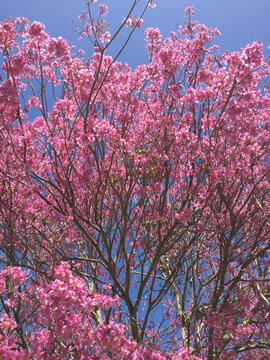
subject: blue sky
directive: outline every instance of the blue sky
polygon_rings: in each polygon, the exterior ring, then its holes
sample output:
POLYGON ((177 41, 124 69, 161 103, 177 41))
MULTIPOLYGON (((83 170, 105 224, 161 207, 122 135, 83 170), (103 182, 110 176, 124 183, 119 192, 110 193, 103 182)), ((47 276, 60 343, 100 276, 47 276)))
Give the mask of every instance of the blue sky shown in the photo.
MULTIPOLYGON (((157 6, 155 9, 149 8, 145 16, 143 27, 138 30, 121 57, 121 61, 129 63, 131 66, 135 66, 138 62, 142 63, 147 61, 147 57, 144 50, 144 36, 143 32, 146 27, 159 27, 163 35, 166 36, 173 30, 177 30, 177 24, 182 24, 184 20, 184 10, 186 6, 194 5, 195 9, 195 18, 210 27, 218 27, 222 34, 216 39, 215 43, 219 44, 221 48, 221 52, 237 50, 243 46, 255 40, 260 40, 264 45, 265 54, 269 55, 267 48, 270 44, 270 24, 269 20, 270 10, 270 0, 156 0, 157 6)), ((46 31, 52 36, 56 37, 61 36, 86 51, 92 52, 86 41, 77 41, 71 21, 71 18, 76 19, 83 9, 86 9, 85 0, 0 0, 0 20, 10 17, 23 16, 28 17, 31 21, 36 20, 46 24, 46 31)), ((99 0, 98 3, 104 3, 109 6, 109 14, 107 18, 113 28, 122 21, 133 0, 99 0)), ((142 5, 147 0, 140 0, 142 5)), ((121 36, 117 45, 121 44, 121 36)))

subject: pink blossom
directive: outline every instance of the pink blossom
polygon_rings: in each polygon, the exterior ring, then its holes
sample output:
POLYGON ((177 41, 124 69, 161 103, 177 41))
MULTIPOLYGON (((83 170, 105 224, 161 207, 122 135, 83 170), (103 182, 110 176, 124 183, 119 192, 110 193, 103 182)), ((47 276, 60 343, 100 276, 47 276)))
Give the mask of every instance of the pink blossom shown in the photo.
POLYGON ((129 16, 129 18, 125 19, 125 22, 124 20, 126 26, 129 27, 129 26, 132 27, 136 27, 140 28, 143 22, 143 19, 141 18, 137 18, 135 14, 134 17, 129 16))
POLYGON ((27 272, 22 270, 21 269, 21 268, 14 266, 9 266, 0 272, 0 276, 6 276, 15 284, 13 285, 18 285, 22 283, 22 282, 26 280, 27 272))
POLYGON ((57 58, 64 57, 62 56, 67 56, 69 53, 69 47, 67 41, 65 40, 61 37, 57 38, 59 39, 54 38, 50 39, 48 46, 48 50, 50 53, 54 53, 57 58))
POLYGON ((149 0, 148 6, 153 7, 151 8, 155 8, 156 7, 156 3, 155 5, 154 0, 149 0))
POLYGON ((177 220, 178 220, 184 223, 188 222, 191 218, 192 217, 192 213, 193 213, 191 209, 183 209, 181 212, 176 214, 176 216, 177 220))
POLYGON ((188 6, 187 8, 186 6, 185 13, 186 18, 188 15, 194 15, 194 7, 192 6, 188 6))
POLYGON ((35 37, 37 37, 41 35, 42 33, 42 31, 45 27, 42 23, 35 21, 29 26, 28 31, 29 35, 34 38, 35 37))
POLYGON ((161 40, 162 36, 159 29, 157 28, 147 28, 145 31, 145 36, 146 34, 145 40, 149 42, 150 41, 154 41, 152 42, 159 43, 161 40))
POLYGON ((105 4, 101 4, 98 6, 100 10, 99 15, 102 16, 106 15, 108 12, 108 6, 104 5, 105 4))

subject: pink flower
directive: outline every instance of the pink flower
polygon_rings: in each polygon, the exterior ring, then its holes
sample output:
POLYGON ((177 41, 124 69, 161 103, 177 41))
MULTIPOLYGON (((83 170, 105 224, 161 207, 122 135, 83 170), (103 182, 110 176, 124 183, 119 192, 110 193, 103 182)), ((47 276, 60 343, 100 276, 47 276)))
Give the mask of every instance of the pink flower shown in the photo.
POLYGON ((187 17, 189 15, 194 15, 194 7, 192 6, 188 6, 187 8, 186 6, 185 13, 185 17, 187 17))
POLYGON ((30 25, 30 26, 28 30, 29 35, 33 38, 33 37, 37 37, 41 35, 42 31, 45 27, 42 23, 35 21, 30 25))
POLYGON ((147 28, 145 31, 145 36, 146 34, 145 40, 148 42, 159 43, 161 40, 162 36, 159 29, 157 28, 147 28))
POLYGON ((137 27, 140 28, 143 22, 143 19, 141 18, 137 18, 135 14, 133 18, 130 15, 125 21, 126 26, 129 27, 129 26, 135 28, 133 27, 137 27))
POLYGON ((148 6, 153 7, 151 8, 155 8, 156 7, 156 3, 155 5, 154 0, 150 0, 148 4, 148 6))
POLYGON ((1 271, 0 275, 9 277, 9 278, 13 283, 14 285, 18 285, 22 283, 26 278, 27 274, 26 271, 21 270, 19 267, 14 266, 8 266, 7 268, 1 271))
POLYGON ((192 215, 192 210, 190 209, 183 209, 180 213, 176 214, 176 219, 183 223, 185 223, 189 221, 191 219, 192 215))
POLYGON ((106 15, 108 12, 108 6, 105 5, 105 4, 101 4, 98 6, 100 9, 99 15, 102 16, 106 15))
POLYGON ((5 280, 4 277, 0 277, 0 295, 7 291, 6 286, 5 280))
POLYGON ((10 58, 11 62, 13 75, 17 75, 21 74, 24 70, 26 63, 27 60, 26 59, 24 55, 20 54, 15 54, 10 58))
POLYGON ((57 38, 59 39, 54 38, 50 39, 48 46, 48 50, 50 53, 54 53, 57 58, 64 57, 62 56, 67 56, 69 53, 69 46, 66 40, 65 40, 61 37, 57 38))

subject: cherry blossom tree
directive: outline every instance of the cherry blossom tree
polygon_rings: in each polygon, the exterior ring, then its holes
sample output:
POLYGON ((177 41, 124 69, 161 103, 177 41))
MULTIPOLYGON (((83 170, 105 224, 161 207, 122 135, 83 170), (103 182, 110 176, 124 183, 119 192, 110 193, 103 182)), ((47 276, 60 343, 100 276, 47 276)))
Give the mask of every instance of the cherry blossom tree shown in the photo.
POLYGON ((158 28, 149 28, 145 31, 146 49, 150 61, 133 69, 117 60, 133 33, 142 23, 142 18, 148 6, 155 7, 154 1, 146 1, 141 14, 136 13, 136 0, 115 34, 110 34, 106 20, 107 7, 92 0, 75 27, 80 38, 87 37, 94 50, 89 58, 78 52, 62 38, 54 38, 48 35, 43 24, 22 18, 0 22, 0 39, 2 66, 0 89, 0 342, 0 359, 140 359, 144 360, 245 359, 266 359, 270 356, 269 205, 269 117, 270 113, 269 58, 264 57, 261 43, 257 41, 236 52, 220 54, 218 46, 211 44, 219 32, 193 20, 193 7, 186 8, 186 22, 164 40, 158 28), (115 56, 110 56, 110 45, 121 31, 127 31, 126 39, 115 56))

